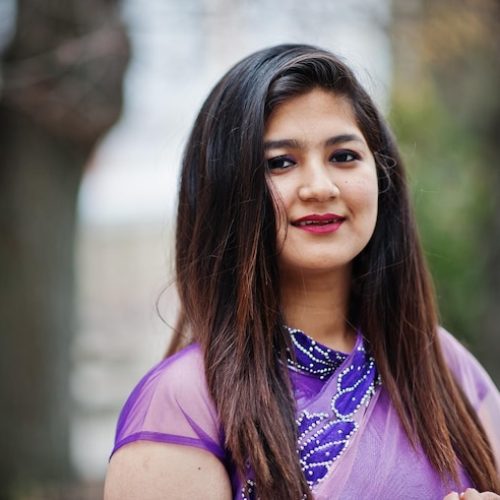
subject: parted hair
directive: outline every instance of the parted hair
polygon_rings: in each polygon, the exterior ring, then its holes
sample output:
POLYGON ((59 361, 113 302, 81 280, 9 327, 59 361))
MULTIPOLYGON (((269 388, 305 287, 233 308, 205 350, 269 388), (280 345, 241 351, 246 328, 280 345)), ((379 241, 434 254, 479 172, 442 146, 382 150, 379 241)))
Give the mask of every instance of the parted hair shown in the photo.
POLYGON ((242 479, 253 469, 260 499, 289 499, 312 498, 300 466, 296 445, 295 407, 286 365, 286 348, 291 346, 281 312, 275 206, 268 184, 263 140, 266 122, 273 110, 287 100, 318 87, 349 99, 359 127, 375 159, 379 186, 379 208, 375 231, 369 243, 354 260, 348 320, 360 328, 373 355, 385 386, 411 443, 421 446, 435 469, 444 477, 457 477, 457 457, 478 489, 498 492, 500 488, 490 444, 471 407, 445 363, 438 339, 438 320, 432 283, 426 266, 410 204, 403 164, 392 134, 371 99, 346 64, 332 53, 312 46, 291 44, 272 47, 252 54, 231 68, 213 89, 200 110, 185 149, 180 184, 176 237, 176 281, 181 303, 178 326, 169 353, 191 342, 199 342, 204 356, 206 379, 225 432, 225 445, 242 479))

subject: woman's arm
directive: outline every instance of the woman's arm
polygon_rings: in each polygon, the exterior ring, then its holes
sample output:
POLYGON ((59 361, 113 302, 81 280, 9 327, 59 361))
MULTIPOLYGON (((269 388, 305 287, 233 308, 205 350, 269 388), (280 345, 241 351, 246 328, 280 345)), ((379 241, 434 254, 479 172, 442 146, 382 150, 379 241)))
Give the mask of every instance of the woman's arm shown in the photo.
POLYGON ((231 500, 232 496, 229 477, 224 466, 216 456, 204 450, 192 447, 143 441, 139 441, 123 446, 114 454, 109 464, 105 482, 104 500, 190 500, 200 498, 207 500, 231 500))

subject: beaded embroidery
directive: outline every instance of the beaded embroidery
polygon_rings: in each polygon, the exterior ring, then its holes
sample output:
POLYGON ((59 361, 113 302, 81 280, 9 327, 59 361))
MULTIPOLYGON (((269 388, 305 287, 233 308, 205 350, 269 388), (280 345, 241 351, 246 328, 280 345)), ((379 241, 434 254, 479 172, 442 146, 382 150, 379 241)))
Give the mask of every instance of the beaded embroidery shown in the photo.
POLYGON ((298 434, 298 448, 301 465, 308 483, 311 487, 320 482, 326 475, 334 463, 345 451, 359 427, 355 419, 355 415, 361 407, 368 404, 379 382, 378 376, 373 358, 367 355, 362 344, 356 350, 349 365, 342 370, 337 379, 336 386, 337 390, 331 401, 332 414, 324 413, 315 413, 311 414, 306 410, 300 413, 297 420, 298 434))
POLYGON ((244 500, 254 500, 255 498, 255 483, 253 480, 249 479, 246 482, 245 486, 242 487, 241 492, 241 499, 244 500))
POLYGON ((295 358, 288 356, 288 363, 290 368, 295 370, 316 376, 323 380, 331 376, 334 372, 347 358, 347 354, 336 351, 318 343, 300 330, 291 328, 287 326, 286 328, 290 334, 294 350, 295 358))
MULTIPOLYGON (((336 390, 330 402, 330 411, 312 412, 305 410, 299 413, 296 421, 298 432, 297 445, 301 467, 311 488, 323 480, 334 464, 345 452, 359 427, 357 422, 358 412, 362 407, 366 407, 375 393, 376 388, 381 382, 373 358, 368 354, 360 341, 349 362, 338 375, 335 383, 336 390)), ((288 356, 289 369, 320 378, 322 380, 331 377, 350 355, 336 351, 316 342, 300 330, 286 327, 291 336, 295 357, 288 356)), ((241 491, 241 500, 255 500, 256 483, 249 479, 241 491)))

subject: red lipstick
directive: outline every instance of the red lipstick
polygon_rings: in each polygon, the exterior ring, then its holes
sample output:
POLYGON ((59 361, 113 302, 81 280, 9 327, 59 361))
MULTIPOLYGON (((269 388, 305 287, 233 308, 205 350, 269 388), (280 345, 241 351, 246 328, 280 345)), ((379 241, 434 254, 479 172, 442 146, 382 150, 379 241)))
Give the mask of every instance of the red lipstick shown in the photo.
POLYGON ((309 214, 292 222, 293 226, 308 232, 315 233, 331 233, 337 231, 345 220, 345 217, 331 213, 327 213, 325 214, 309 214))

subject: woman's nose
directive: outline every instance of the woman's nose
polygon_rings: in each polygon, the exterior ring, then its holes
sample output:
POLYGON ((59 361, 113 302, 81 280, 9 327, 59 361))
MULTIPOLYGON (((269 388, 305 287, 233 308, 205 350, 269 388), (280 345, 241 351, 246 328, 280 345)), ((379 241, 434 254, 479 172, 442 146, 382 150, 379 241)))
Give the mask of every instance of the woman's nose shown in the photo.
POLYGON ((298 196, 304 201, 326 201, 332 198, 337 197, 340 193, 339 189, 333 177, 332 166, 315 163, 304 169, 300 185, 298 189, 298 196))

